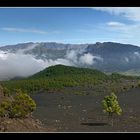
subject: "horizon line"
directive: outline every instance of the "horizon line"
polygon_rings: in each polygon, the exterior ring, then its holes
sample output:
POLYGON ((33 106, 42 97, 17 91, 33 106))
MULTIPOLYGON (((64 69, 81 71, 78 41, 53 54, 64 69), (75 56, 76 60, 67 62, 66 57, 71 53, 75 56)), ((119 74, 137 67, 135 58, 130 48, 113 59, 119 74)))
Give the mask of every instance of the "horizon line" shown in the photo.
POLYGON ((28 41, 26 42, 22 42, 10 44, 6 44, 1 46, 0 47, 10 46, 22 44, 35 43, 33 44, 38 43, 52 43, 61 44, 65 44, 78 45, 87 45, 85 44, 89 45, 99 43, 114 43, 127 45, 131 45, 140 47, 139 45, 132 44, 128 43, 129 44, 125 43, 118 42, 112 41, 99 41, 92 43, 93 42, 89 43, 67 43, 55 41, 38 41, 36 42, 32 41, 28 41))

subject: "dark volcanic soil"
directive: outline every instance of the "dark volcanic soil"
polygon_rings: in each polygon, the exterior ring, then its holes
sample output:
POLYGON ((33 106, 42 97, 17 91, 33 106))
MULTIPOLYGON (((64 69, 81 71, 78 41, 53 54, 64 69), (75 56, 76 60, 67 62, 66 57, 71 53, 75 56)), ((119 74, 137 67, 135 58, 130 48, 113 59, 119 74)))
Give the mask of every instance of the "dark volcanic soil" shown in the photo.
MULTIPOLYGON (((33 99, 36 101, 37 105, 37 109, 34 113, 34 117, 35 117, 41 120, 48 129, 56 129, 56 131, 61 132, 115 132, 140 132, 140 88, 136 88, 126 92, 118 94, 118 99, 121 106, 123 110, 123 114, 120 116, 114 116, 114 123, 112 127, 110 123, 109 123, 107 115, 102 112, 102 109, 101 102, 105 94, 95 94, 94 91, 90 94, 89 95, 83 94, 82 95, 76 94, 64 93, 60 92, 54 93, 39 93, 35 95, 32 95, 33 99)), ((66 90, 72 91, 74 89, 70 88, 66 90)))

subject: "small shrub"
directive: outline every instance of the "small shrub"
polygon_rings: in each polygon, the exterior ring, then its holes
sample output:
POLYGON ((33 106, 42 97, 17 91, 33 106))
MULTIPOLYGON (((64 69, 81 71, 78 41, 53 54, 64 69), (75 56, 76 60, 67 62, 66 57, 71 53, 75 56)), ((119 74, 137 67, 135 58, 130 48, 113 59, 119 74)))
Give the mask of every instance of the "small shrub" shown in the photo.
POLYGON ((3 92, 3 88, 0 84, 0 92, 3 92))
POLYGON ((0 116, 3 117, 9 117, 9 115, 11 108, 11 102, 7 100, 8 101, 3 101, 0 105, 0 116))
POLYGON ((138 87, 140 87, 140 80, 138 83, 138 87))
POLYGON ((16 95, 15 95, 11 98, 12 100, 3 101, 0 105, 0 116, 2 117, 17 118, 23 118, 27 116, 33 112, 36 108, 36 105, 33 99, 28 95, 20 90, 16 90, 16 95))
POLYGON ((4 96, 10 96, 10 90, 5 87, 4 86, 3 91, 4 96))
POLYGON ((130 86, 133 88, 135 88, 135 86, 133 85, 130 86))

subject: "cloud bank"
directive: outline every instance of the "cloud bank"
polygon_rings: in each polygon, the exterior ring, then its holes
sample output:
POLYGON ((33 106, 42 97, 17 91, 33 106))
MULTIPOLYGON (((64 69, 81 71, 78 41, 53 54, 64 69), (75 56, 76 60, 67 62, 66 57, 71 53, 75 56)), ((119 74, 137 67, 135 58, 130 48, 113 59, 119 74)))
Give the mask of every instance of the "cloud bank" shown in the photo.
POLYGON ((70 61, 71 61, 72 64, 76 66, 77 65, 84 65, 82 64, 87 65, 92 65, 96 63, 97 63, 97 59, 99 61, 103 61, 103 58, 99 56, 94 55, 90 53, 84 53, 84 49, 76 49, 78 50, 73 50, 67 51, 67 53, 65 57, 65 59, 66 59, 70 61))
MULTIPOLYGON (((103 60, 101 57, 92 55, 93 54, 88 53, 86 54, 82 52, 85 50, 81 49, 77 49, 75 50, 68 50, 63 58, 59 58, 54 60, 50 59, 43 60, 41 59, 36 59, 35 56, 27 54, 24 54, 24 50, 15 52, 17 53, 12 53, 1 51, 0 52, 0 80, 7 80, 18 76, 21 77, 26 77, 34 74, 50 66, 60 64, 71 66, 88 65, 92 65, 96 63, 96 60, 103 61, 103 60)), ((33 45, 32 47, 34 47, 33 45)), ((26 49, 27 51, 27 48, 26 49)))

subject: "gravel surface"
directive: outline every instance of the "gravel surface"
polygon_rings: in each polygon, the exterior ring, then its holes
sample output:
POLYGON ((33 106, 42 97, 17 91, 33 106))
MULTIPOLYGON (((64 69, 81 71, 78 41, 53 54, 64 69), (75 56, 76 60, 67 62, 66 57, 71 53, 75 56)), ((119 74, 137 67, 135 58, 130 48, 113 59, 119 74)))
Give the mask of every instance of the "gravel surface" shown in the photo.
MULTIPOLYGON (((36 101, 37 105, 37 110, 33 113, 34 117, 40 119, 43 123, 46 128, 50 129, 55 130, 58 132, 140 132, 140 88, 134 88, 136 89, 131 89, 130 91, 119 93, 118 96, 119 103, 123 110, 123 114, 120 116, 114 116, 113 127, 111 124, 109 120, 108 121, 108 116, 102 112, 102 109, 101 102, 105 94, 94 94, 94 91, 92 91, 92 94, 88 94, 82 95, 66 93, 61 92, 61 91, 53 93, 39 93, 35 95, 32 95, 32 98, 36 101)), ((69 91, 73 91, 73 88, 68 88, 69 91)), ((89 93, 90 91, 92 89, 89 89, 89 93)))

